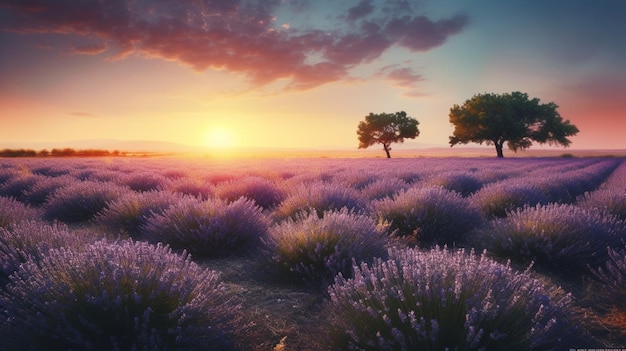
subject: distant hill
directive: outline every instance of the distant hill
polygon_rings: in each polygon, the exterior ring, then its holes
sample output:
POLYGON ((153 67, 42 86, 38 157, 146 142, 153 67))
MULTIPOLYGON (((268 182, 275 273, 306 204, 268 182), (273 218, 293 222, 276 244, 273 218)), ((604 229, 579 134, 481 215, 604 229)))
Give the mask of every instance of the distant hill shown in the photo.
POLYGON ((60 149, 66 148, 81 149, 102 149, 111 151, 116 150, 128 152, 172 153, 193 153, 206 151, 202 148, 177 143, 161 141, 145 140, 127 140, 105 139, 97 139, 95 140, 81 140, 62 142, 15 143, 6 143, 0 144, 0 148, 23 149, 30 149, 39 150, 46 149, 50 150, 55 148, 60 149))

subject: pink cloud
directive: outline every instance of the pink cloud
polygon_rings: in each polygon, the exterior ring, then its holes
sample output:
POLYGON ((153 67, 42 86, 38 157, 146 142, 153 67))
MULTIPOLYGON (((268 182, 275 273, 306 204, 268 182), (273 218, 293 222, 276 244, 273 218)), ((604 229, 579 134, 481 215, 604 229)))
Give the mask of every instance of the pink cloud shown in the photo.
POLYGON ((71 52, 82 54, 96 54, 107 52, 116 59, 133 54, 179 62, 196 70, 219 69, 242 74, 254 85, 263 85, 279 79, 290 79, 292 89, 307 89, 327 83, 348 78, 350 69, 378 58, 392 46, 401 46, 416 52, 426 51, 443 44, 448 37, 462 31, 468 23, 464 15, 433 22, 425 16, 412 17, 406 13, 399 17, 378 10, 372 1, 363 0, 343 14, 339 13, 334 27, 298 29, 296 22, 285 28, 276 23, 276 10, 283 2, 276 0, 261 0, 244 2, 235 0, 218 0, 174 2, 165 0, 143 1, 118 0, 77 2, 73 0, 22 0, 8 3, 0 0, 0 11, 8 13, 9 22, 2 25, 1 29, 23 33, 44 32, 78 34, 102 40, 102 45, 74 45, 71 52), (349 18, 351 25, 345 24, 345 18, 349 18))
POLYGON ((424 79, 422 75, 416 72, 411 67, 402 67, 398 65, 391 65, 382 68, 378 73, 378 75, 388 80, 395 86, 405 90, 404 95, 410 97, 419 97, 427 95, 419 90, 419 83, 423 81, 424 79))
POLYGON ((108 48, 105 42, 101 44, 90 44, 76 45, 72 46, 70 50, 74 53, 78 54, 91 55, 97 55, 107 51, 109 49, 108 48))

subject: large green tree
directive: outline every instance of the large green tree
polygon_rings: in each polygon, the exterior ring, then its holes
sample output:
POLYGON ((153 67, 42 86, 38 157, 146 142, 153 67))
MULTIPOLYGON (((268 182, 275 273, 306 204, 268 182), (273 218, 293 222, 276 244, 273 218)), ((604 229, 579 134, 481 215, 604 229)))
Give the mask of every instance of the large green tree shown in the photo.
POLYGON ((558 106, 552 102, 542 104, 538 98, 530 99, 526 93, 518 92, 501 94, 477 94, 460 106, 454 104, 449 113, 450 123, 454 125, 454 130, 449 142, 451 146, 473 142, 481 144, 485 142, 489 145, 494 144, 498 157, 503 157, 503 146, 506 141, 508 148, 514 151, 528 149, 534 141, 543 144, 570 146, 571 142, 567 137, 575 135, 579 132, 577 127, 561 117, 557 110, 558 106))
POLYGON ((365 117, 365 121, 360 121, 358 127, 357 131, 359 142, 359 148, 366 148, 377 143, 382 144, 388 158, 391 158, 390 152, 392 143, 403 143, 405 138, 414 139, 419 135, 418 124, 420 123, 415 119, 407 115, 404 111, 393 113, 381 113, 377 114, 371 113, 365 117))

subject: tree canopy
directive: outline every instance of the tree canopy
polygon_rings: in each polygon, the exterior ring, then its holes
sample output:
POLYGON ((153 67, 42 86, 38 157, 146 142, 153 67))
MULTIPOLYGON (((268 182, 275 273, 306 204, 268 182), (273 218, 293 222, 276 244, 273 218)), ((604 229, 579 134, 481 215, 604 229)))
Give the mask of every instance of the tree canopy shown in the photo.
POLYGON ((451 147, 457 144, 466 144, 470 142, 494 144, 498 157, 503 157, 503 146, 506 141, 508 148, 514 151, 528 149, 534 141, 543 144, 570 146, 571 142, 567 137, 575 135, 579 132, 577 127, 561 117, 557 110, 558 106, 552 102, 542 104, 538 98, 529 99, 527 93, 516 92, 501 94, 477 94, 460 106, 454 104, 449 113, 450 123, 454 125, 454 130, 449 142, 451 147))
POLYGON ((360 121, 358 127, 357 132, 359 143, 359 149, 368 147, 378 143, 382 144, 388 158, 391 158, 390 152, 392 143, 403 143, 405 138, 414 139, 419 135, 418 124, 420 123, 415 119, 407 115, 404 111, 393 113, 381 113, 377 114, 371 113, 365 117, 365 121, 360 121))

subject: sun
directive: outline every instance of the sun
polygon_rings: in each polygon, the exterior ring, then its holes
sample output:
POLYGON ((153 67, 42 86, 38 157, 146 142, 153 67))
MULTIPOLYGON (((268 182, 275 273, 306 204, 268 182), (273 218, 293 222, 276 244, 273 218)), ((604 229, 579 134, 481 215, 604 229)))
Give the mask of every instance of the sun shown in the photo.
POLYGON ((237 146, 237 137, 230 129, 222 127, 216 127, 211 129, 206 133, 205 142, 206 146, 208 147, 217 149, 232 148, 237 146))

